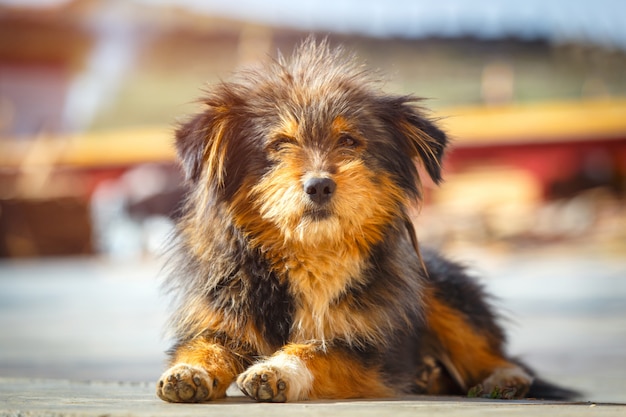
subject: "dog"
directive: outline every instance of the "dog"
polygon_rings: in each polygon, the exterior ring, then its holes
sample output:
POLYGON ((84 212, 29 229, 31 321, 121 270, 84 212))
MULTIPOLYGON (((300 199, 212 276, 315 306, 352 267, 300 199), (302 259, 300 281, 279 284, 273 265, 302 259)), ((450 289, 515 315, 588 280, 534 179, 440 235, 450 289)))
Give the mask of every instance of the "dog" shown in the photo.
POLYGON ((179 126, 175 136, 177 152, 190 189, 177 230, 170 270, 165 285, 174 296, 176 308, 170 323, 175 342, 169 353, 170 363, 157 384, 157 396, 168 402, 204 402, 225 397, 227 389, 234 381, 245 395, 259 402, 278 402, 322 399, 383 398, 409 394, 489 396, 493 398, 568 398, 573 393, 536 378, 529 368, 505 354, 505 334, 484 290, 460 265, 450 262, 433 250, 420 249, 409 211, 422 198, 420 171, 439 184, 442 179, 442 162, 449 140, 414 97, 384 94, 375 74, 365 69, 351 53, 308 37, 288 60, 281 56, 258 67, 246 69, 210 89, 202 100, 204 110, 179 126))

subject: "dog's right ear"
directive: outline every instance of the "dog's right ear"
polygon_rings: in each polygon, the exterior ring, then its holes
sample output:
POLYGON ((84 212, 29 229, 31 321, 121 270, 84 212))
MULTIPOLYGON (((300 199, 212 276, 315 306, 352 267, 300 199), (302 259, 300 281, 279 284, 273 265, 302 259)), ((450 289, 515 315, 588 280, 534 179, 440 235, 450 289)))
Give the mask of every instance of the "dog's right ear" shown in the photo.
POLYGON ((203 162, 204 149, 206 144, 204 135, 201 128, 202 120, 204 115, 198 114, 193 119, 182 124, 178 127, 175 133, 175 143, 179 159, 185 174, 186 179, 194 182, 198 180, 203 162))
POLYGON ((177 151, 187 180, 197 182, 204 175, 209 183, 219 188, 223 185, 225 174, 226 148, 225 131, 226 118, 215 109, 211 107, 179 126, 175 133, 177 151))

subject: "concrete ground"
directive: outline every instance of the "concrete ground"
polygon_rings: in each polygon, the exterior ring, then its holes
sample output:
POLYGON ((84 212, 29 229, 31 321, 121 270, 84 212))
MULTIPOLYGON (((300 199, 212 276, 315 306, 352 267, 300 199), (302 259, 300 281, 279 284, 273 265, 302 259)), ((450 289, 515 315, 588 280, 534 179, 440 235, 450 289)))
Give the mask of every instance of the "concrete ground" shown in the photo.
POLYGON ((189 405, 166 404, 155 397, 154 384, 163 369, 164 351, 169 345, 162 335, 168 300, 158 293, 159 262, 152 259, 115 260, 96 258, 5 261, 0 264, 0 416, 41 416, 74 415, 99 416, 190 415, 328 415, 340 416, 395 415, 483 415, 507 413, 529 415, 626 415, 626 334, 626 257, 622 250, 602 250, 568 245, 530 250, 502 251, 477 249, 456 251, 455 258, 467 261, 469 266, 483 277, 483 281, 506 316, 505 322, 510 336, 510 352, 521 357, 548 379, 581 391, 583 395, 577 403, 553 403, 538 401, 492 401, 455 398, 411 397, 388 401, 366 401, 312 402, 297 404, 256 404, 239 395, 213 404, 189 405))
POLYGON ((206 404, 169 404, 156 399, 152 384, 111 383, 101 382, 82 383, 59 380, 41 380, 3 379, 0 384, 0 416, 91 416, 95 417, 112 416, 174 416, 178 417, 193 416, 297 416, 378 417, 390 415, 395 417, 412 416, 482 416, 521 415, 558 417, 563 416, 625 416, 626 406, 617 404, 579 403, 554 403, 538 401, 503 401, 449 398, 419 397, 410 397, 388 400, 323 401, 280 404, 255 403, 245 397, 237 396, 206 404))

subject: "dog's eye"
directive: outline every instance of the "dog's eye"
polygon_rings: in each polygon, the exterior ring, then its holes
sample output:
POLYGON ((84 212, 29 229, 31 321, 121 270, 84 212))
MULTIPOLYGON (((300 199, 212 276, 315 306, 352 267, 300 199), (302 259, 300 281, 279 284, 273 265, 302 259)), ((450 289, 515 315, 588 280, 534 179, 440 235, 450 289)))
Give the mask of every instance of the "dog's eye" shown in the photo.
POLYGON ((347 134, 343 134, 339 139, 338 143, 340 147, 349 148, 354 148, 358 146, 359 144, 358 140, 356 139, 352 136, 347 134))
POLYGON ((284 146, 294 143, 294 139, 290 137, 286 136, 279 136, 271 141, 269 145, 269 147, 272 151, 276 151, 276 152, 280 151, 286 147, 284 146))

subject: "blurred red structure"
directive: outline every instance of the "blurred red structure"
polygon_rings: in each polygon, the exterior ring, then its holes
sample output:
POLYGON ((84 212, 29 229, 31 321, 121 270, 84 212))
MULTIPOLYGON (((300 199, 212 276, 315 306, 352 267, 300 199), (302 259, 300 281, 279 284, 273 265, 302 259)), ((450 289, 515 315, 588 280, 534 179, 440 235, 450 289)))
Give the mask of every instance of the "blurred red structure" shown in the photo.
POLYGON ((543 199, 570 197, 583 190, 596 187, 606 187, 622 196, 626 190, 626 100, 621 100, 537 104, 520 107, 480 108, 452 110, 447 123, 456 145, 447 160, 447 168, 453 172, 461 172, 473 167, 495 165, 521 169, 531 174, 539 182, 543 199))

